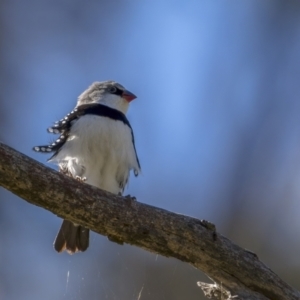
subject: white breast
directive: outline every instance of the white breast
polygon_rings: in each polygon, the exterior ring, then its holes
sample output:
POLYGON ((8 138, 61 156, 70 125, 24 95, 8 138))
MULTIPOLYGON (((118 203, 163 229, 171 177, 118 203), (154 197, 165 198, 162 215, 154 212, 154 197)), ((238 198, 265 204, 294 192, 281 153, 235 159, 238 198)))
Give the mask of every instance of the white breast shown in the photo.
POLYGON ((130 169, 140 172, 132 140, 131 129, 122 122, 105 117, 93 115, 84 115, 72 125, 68 139, 59 152, 51 161, 58 162, 59 165, 65 165, 73 176, 86 177, 86 182, 90 184, 114 193, 118 193, 123 190, 121 184, 125 185, 129 176, 130 169))

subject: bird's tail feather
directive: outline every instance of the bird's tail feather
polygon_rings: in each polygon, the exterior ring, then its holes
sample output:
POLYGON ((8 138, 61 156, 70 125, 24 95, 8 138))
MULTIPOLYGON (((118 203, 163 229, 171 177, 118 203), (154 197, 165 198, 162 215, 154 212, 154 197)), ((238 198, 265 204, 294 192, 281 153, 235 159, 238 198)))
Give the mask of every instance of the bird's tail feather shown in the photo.
POLYGON ((84 251, 88 248, 89 244, 89 229, 83 227, 75 224, 70 221, 64 220, 54 242, 54 247, 57 252, 61 252, 65 250, 70 254, 73 254, 79 251, 84 251))

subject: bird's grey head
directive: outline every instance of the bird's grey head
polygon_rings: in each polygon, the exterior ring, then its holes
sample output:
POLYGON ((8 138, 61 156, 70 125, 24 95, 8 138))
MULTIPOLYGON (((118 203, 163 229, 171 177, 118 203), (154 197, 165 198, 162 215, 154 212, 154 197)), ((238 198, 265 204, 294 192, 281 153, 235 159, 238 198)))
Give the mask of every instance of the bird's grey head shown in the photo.
POLYGON ((127 111, 130 102, 137 97, 127 90, 120 84, 114 81, 104 81, 102 82, 95 82, 86 90, 78 97, 77 107, 83 104, 87 104, 96 103, 102 104, 118 110, 125 114, 127 111))

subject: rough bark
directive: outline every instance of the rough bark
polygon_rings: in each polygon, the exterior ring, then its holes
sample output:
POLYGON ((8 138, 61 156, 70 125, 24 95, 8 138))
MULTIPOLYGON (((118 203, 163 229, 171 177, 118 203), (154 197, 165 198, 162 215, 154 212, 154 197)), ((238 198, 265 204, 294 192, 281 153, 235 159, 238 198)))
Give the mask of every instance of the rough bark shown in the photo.
POLYGON ((82 225, 119 243, 127 243, 164 256, 173 257, 191 264, 206 273, 212 280, 213 284, 198 283, 206 295, 214 299, 270 299, 274 300, 293 299, 300 299, 300 292, 292 288, 261 262, 256 255, 239 247, 217 232, 213 224, 190 217, 173 213, 156 207, 140 203, 133 198, 117 196, 75 180, 55 171, 1 143, 0 144, 0 185, 30 203, 44 208, 61 217, 75 222, 82 225))

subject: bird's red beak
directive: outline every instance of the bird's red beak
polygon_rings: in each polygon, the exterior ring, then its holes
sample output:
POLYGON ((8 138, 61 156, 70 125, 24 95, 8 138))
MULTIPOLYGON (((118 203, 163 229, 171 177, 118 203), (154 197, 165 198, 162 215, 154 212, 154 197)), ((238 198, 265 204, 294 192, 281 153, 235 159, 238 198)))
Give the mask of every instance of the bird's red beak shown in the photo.
POLYGON ((137 98, 135 95, 127 90, 124 90, 122 94, 122 96, 125 100, 126 98, 126 101, 130 102, 136 98, 137 98))

